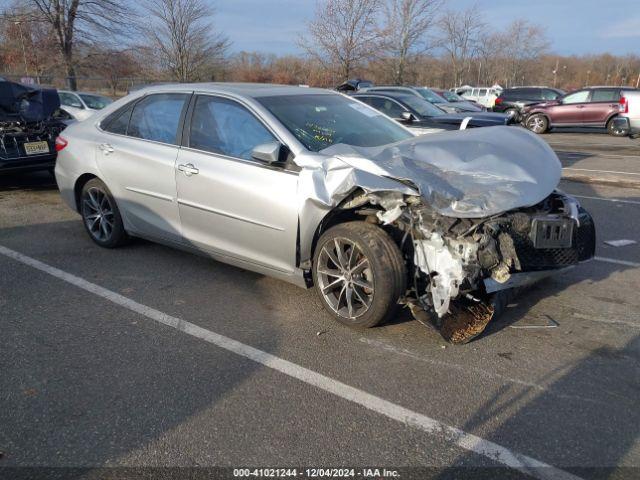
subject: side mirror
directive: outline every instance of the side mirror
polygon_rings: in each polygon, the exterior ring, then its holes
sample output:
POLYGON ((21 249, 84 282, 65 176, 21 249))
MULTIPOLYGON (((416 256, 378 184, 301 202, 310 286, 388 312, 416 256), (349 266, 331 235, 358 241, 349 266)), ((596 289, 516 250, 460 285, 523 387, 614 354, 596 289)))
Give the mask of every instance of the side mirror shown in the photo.
POLYGON ((410 123, 414 121, 415 119, 414 115, 411 112, 405 111, 401 113, 401 119, 410 123))
POLYGON ((282 146, 281 142, 276 141, 266 143, 257 145, 252 151, 251 154, 252 159, 264 162, 270 164, 279 162, 282 146))

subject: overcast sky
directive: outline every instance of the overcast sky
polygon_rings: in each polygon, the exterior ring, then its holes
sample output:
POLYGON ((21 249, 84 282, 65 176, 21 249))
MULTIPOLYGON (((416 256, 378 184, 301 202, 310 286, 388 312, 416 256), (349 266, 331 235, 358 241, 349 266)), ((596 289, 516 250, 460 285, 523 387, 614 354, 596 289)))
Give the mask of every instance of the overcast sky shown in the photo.
MULTIPOLYGON (((560 54, 577 54, 610 52, 615 54, 626 53, 640 54, 640 0, 448 0, 449 9, 463 9, 475 4, 479 5, 486 22, 495 29, 503 28, 514 19, 523 18, 546 27, 553 51, 560 54)), ((314 16, 316 0, 213 0, 216 10, 216 24, 233 42, 232 51, 236 52, 241 50, 280 54, 300 52, 295 42, 298 34, 304 31, 306 21, 314 16)))

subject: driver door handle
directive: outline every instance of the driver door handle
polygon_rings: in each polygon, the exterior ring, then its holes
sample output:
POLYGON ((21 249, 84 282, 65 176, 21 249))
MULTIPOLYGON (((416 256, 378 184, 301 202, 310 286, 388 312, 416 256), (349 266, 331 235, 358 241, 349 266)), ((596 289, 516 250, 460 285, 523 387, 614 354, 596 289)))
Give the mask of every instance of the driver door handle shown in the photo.
POLYGON ((178 166, 178 170, 184 172, 186 176, 189 176, 194 175, 199 173, 199 169, 194 166, 193 164, 189 163, 187 164, 179 164, 178 166))

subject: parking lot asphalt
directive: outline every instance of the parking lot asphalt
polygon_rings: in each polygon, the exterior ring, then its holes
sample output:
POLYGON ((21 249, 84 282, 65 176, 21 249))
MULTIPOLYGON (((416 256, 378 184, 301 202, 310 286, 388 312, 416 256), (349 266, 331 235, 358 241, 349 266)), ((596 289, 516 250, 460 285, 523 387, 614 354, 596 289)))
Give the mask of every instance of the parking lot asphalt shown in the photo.
MULTIPOLYGON (((535 286, 520 296, 483 336, 466 346, 452 346, 404 312, 388 325, 359 332, 334 323, 313 293, 273 279, 140 240, 118 250, 102 250, 88 239, 78 216, 61 203, 51 176, 39 174, 0 177, 0 355, 0 467, 23 466, 429 466, 436 478, 456 478, 455 466, 528 466, 532 460, 548 467, 531 473, 538 478, 613 478, 632 478, 640 469, 640 244, 611 248, 604 240, 640 240, 640 190, 562 181, 561 189, 574 194, 594 216, 598 230, 597 259, 535 286)), ((602 134, 549 134, 544 137, 557 151, 586 151, 601 171, 609 168, 604 152, 626 148, 625 142, 602 134)), ((640 154, 629 155, 622 167, 632 169, 640 160, 640 154)))

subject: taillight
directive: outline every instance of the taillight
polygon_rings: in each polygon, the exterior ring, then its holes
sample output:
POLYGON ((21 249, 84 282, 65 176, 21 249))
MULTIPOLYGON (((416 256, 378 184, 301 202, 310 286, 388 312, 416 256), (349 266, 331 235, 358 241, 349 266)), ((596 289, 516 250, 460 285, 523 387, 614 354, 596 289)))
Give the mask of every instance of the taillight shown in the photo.
POLYGON ((502 98, 498 97, 495 101, 495 105, 499 105, 502 104, 503 100, 502 98))
POLYGON ((619 109, 620 113, 629 113, 629 107, 628 100, 626 97, 622 96, 621 97, 619 101, 619 109))
POLYGON ((58 136, 55 141, 55 148, 57 152, 61 151, 62 150, 68 145, 68 141, 64 138, 60 136, 58 136))

